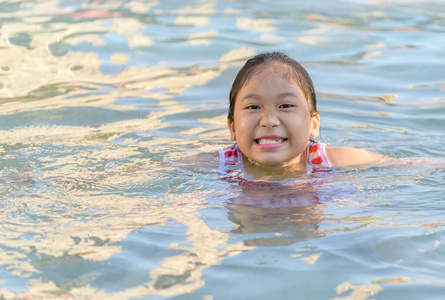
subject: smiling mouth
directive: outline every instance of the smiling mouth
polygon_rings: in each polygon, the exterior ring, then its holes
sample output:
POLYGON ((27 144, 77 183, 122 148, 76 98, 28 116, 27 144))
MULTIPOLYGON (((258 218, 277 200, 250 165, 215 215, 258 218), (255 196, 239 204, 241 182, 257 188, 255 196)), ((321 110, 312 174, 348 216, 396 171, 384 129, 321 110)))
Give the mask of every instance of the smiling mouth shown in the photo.
POLYGON ((266 145, 279 144, 284 142, 288 139, 282 138, 271 139, 269 138, 262 138, 260 139, 256 139, 255 142, 260 145, 266 145))

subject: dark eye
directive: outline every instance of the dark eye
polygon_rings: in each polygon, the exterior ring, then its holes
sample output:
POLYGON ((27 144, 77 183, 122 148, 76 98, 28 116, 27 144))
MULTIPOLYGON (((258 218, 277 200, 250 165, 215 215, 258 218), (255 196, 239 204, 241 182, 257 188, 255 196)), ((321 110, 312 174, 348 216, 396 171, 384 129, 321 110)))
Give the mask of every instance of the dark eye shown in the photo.
POLYGON ((260 108, 258 105, 251 105, 247 107, 246 108, 246 109, 251 110, 261 109, 260 108))
POLYGON ((290 104, 284 104, 279 107, 281 108, 290 108, 295 106, 291 104, 290 104))

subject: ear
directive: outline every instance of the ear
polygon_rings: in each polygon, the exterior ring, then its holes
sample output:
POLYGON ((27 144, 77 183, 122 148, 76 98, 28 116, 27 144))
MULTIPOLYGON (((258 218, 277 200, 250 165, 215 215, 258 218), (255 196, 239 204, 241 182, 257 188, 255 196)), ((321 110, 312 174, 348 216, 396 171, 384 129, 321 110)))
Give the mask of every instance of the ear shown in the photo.
POLYGON ((314 137, 314 138, 318 137, 319 133, 320 123, 320 116, 317 112, 311 119, 310 124, 310 137, 314 137))
POLYGON ((228 127, 230 131, 231 140, 234 141, 236 141, 235 129, 235 125, 233 120, 229 119, 228 120, 228 127))

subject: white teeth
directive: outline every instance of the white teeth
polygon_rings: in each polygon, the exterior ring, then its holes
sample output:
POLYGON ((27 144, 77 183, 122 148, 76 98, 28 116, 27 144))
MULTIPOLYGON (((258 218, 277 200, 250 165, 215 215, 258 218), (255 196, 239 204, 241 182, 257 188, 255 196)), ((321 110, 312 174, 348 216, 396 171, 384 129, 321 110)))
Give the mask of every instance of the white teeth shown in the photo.
POLYGON ((283 139, 275 140, 277 139, 259 139, 257 140, 258 144, 275 144, 282 143, 283 141, 283 139))

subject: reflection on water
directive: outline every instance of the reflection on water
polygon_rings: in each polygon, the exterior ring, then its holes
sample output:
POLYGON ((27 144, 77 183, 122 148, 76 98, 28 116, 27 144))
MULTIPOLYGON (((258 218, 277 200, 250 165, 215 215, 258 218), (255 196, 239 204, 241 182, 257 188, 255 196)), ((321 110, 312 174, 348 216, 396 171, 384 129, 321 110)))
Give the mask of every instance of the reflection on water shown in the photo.
POLYGON ((441 1, 323 1, 317 3, 254 1, 138 1, 134 0, 90 1, 3 1, 0 7, 0 294, 3 299, 45 298, 131 299, 151 296, 184 299, 240 298, 244 296, 259 299, 299 297, 309 299, 368 299, 374 295, 412 299, 441 299, 443 248, 444 238, 442 232, 443 167, 342 170, 279 184, 251 182, 228 183, 194 157, 199 153, 209 154, 230 143, 226 123, 228 89, 237 71, 247 57, 264 50, 284 50, 307 66, 318 92, 323 138, 328 143, 368 148, 398 157, 415 156, 443 157, 444 80, 442 71, 445 26, 441 1))
POLYGON ((315 205, 311 207, 262 208, 254 206, 237 205, 230 208, 229 219, 234 223, 240 226, 233 231, 233 233, 253 236, 249 239, 245 237, 245 244, 255 246, 269 246, 290 245, 298 242, 325 235, 325 233, 318 231, 318 224, 323 218, 323 205, 315 205), (262 234, 257 237, 257 233, 262 234))

